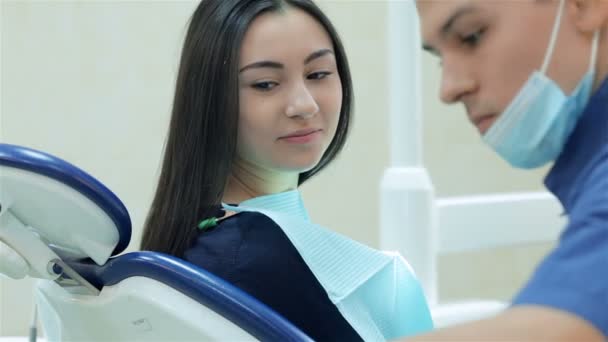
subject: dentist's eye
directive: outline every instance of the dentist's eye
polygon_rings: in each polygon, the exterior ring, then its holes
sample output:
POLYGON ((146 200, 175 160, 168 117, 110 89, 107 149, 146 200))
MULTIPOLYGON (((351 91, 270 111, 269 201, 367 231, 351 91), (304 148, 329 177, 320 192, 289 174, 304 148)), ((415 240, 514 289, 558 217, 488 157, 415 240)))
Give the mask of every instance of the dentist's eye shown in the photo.
POLYGON ((257 90, 264 91, 269 91, 278 86, 278 83, 270 81, 266 81, 264 82, 258 82, 253 84, 252 87, 253 88, 257 90))
POLYGON ((485 29, 481 29, 471 34, 465 35, 461 38, 461 42, 466 45, 473 47, 477 46, 482 38, 485 32, 485 29))
POLYGON ((329 72, 323 71, 325 72, 316 72, 312 73, 307 76, 307 79, 314 80, 319 80, 323 79, 333 73, 329 72))

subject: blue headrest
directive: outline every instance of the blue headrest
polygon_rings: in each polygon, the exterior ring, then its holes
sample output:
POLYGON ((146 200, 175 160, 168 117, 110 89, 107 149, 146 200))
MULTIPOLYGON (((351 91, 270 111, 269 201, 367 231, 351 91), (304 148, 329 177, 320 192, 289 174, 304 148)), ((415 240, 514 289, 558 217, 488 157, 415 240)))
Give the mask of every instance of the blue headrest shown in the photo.
POLYGON ((61 159, 40 151, 24 147, 0 143, 0 165, 24 170, 48 177, 65 184, 85 196, 93 202, 111 218, 119 234, 119 241, 111 255, 120 254, 129 244, 131 237, 131 221, 128 211, 116 195, 94 178, 79 168, 61 159))

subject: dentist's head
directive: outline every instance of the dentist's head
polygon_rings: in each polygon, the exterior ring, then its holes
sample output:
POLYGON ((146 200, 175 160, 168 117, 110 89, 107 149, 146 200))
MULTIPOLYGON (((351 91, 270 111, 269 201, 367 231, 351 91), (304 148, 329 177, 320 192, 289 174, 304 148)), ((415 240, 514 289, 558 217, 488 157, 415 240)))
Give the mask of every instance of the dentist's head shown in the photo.
POLYGON ((440 99, 447 103, 463 103, 470 119, 491 147, 513 166, 524 168, 538 167, 556 159, 574 128, 591 95, 608 76, 608 0, 532 0, 510 1, 460 0, 418 0, 417 5, 421 20, 421 28, 425 50, 439 56, 443 67, 440 99))

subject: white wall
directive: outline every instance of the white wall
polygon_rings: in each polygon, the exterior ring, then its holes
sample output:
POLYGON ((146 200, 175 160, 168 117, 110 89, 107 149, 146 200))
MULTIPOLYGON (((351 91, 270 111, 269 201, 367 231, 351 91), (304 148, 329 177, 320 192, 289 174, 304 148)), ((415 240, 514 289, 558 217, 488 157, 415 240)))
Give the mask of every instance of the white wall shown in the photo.
MULTIPOLYGON (((0 141, 24 145, 43 150, 70 161, 97 177, 118 195, 129 209, 133 220, 134 231, 131 249, 137 244, 148 206, 152 197, 169 115, 180 46, 188 18, 196 5, 196 1, 90 1, 44 2, 3 0, 1 4, 1 76, 0 141)), ((302 188, 311 213, 317 221, 373 246, 378 245, 378 188, 381 175, 388 163, 387 114, 385 51, 385 1, 325 0, 320 3, 342 34, 350 59, 356 91, 356 115, 352 134, 344 152, 335 164, 302 188)), ((513 171, 481 144, 476 132, 468 124, 461 107, 446 107, 436 101, 440 71, 435 60, 425 55, 423 67, 425 124, 425 161, 440 196, 541 189, 542 170, 530 173, 513 171)), ((547 247, 543 245, 449 256, 440 260, 441 297, 448 299, 470 296, 508 298, 526 276, 547 247), (513 271, 498 270, 494 263, 516 265, 513 271)), ((0 280, 0 335, 25 334, 30 315, 31 283, 0 280)))
MULTIPOLYGON (((68 1, 64 2, 2 1, 2 48, 1 141, 28 146, 54 154, 75 164, 97 177, 121 198, 131 213, 134 231, 131 249, 137 244, 147 208, 151 199, 169 115, 175 73, 177 69, 181 40, 186 27, 186 21, 197 3, 192 2, 114 1, 68 1)), ((2 329, 0 335, 25 334, 30 315, 30 305, 16 305, 15 300, 30 298, 31 286, 4 281, 0 299, 2 329)))

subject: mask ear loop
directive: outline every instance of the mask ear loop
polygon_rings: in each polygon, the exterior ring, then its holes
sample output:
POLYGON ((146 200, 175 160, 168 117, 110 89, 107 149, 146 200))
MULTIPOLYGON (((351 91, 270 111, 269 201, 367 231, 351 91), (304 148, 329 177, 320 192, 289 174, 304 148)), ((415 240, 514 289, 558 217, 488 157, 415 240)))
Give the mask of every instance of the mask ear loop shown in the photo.
POLYGON ((592 46, 589 71, 590 71, 594 72, 596 68, 597 58, 597 53, 599 45, 600 32, 599 28, 594 34, 592 45, 592 46))
POLYGON ((557 14, 552 33, 546 54, 540 71, 544 75, 546 75, 547 70, 549 66, 550 60, 553 54, 561 25, 561 22, 565 5, 565 0, 560 0, 560 2, 557 14))
MULTIPOLYGON (((549 43, 544 59, 542 66, 540 70, 543 75, 545 75, 549 65, 550 60, 553 54, 561 25, 561 22, 565 5, 565 0, 560 0, 557 15, 553 27, 549 43)), ((520 117, 514 116, 511 117, 506 119, 502 127, 502 130, 490 130, 488 134, 487 139, 495 140, 502 139, 505 133, 509 131, 509 127, 520 117)))

